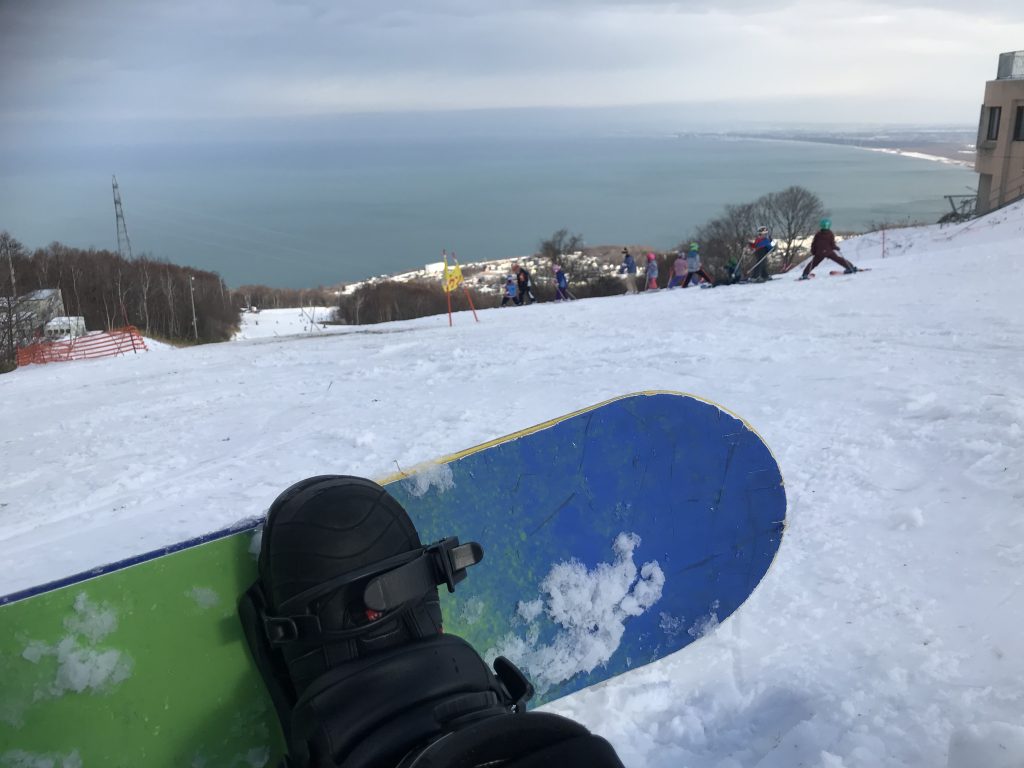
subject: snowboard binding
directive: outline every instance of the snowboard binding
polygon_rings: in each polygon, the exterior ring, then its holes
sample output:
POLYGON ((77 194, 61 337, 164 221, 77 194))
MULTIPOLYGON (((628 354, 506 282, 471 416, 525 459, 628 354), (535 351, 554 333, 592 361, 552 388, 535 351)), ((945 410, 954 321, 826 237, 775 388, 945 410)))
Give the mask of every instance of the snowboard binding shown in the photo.
POLYGON ((288 748, 287 768, 372 768, 508 766, 539 766, 560 761, 564 766, 622 766, 609 744, 569 719, 525 711, 534 688, 513 663, 499 656, 492 671, 470 645, 456 636, 443 634, 437 587, 444 584, 450 592, 484 556, 479 544, 450 537, 424 547, 406 511, 382 486, 362 478, 332 475, 309 478, 288 488, 272 503, 262 534, 258 580, 241 598, 239 611, 249 648, 273 701, 288 748))

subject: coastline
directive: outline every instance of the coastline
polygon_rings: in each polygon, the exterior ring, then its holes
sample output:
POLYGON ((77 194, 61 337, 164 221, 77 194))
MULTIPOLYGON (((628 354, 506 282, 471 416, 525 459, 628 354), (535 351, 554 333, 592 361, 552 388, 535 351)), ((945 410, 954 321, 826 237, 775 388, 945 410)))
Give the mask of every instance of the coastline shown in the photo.
POLYGON ((916 150, 906 150, 901 148, 889 147, 866 147, 860 146, 854 148, 875 152, 894 155, 961 167, 969 169, 974 169, 974 161, 961 159, 952 158, 947 156, 927 153, 916 150))
POLYGON ((967 137, 966 132, 943 136, 941 141, 928 140, 927 135, 912 132, 877 133, 868 135, 852 134, 752 133, 729 133, 724 135, 730 138, 779 142, 790 142, 845 147, 920 160, 973 170, 974 164, 974 145, 960 139, 967 137))

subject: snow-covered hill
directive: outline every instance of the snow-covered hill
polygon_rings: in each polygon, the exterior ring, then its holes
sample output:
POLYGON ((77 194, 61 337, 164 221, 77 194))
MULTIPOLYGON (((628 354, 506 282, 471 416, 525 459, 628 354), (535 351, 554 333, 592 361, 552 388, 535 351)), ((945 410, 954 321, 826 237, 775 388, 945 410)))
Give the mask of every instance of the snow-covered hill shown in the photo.
POLYGON ((845 242, 844 253, 870 272, 798 282, 790 275, 770 284, 667 292, 481 312, 478 325, 468 313, 401 323, 227 343, 124 358, 26 368, 1 378, 0 594, 223 526, 261 511, 289 484, 310 474, 341 472, 376 476, 513 431, 622 393, 646 389, 686 390, 716 400, 748 419, 773 448, 785 475, 790 508, 788 531, 776 563, 746 606, 696 644, 663 661, 552 705, 611 738, 628 766, 739 768, 909 766, 987 768, 1024 765, 1024 316, 1021 310, 1024 203, 962 226, 889 231, 883 260, 879 234, 845 242))

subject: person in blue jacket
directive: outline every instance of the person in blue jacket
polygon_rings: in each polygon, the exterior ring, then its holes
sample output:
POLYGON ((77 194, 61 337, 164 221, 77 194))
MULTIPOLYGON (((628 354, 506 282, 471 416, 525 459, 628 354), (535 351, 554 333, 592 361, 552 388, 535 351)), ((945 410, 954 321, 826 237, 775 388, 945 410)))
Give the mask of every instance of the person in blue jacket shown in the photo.
POLYGON ((504 286, 502 302, 500 306, 503 307, 507 306, 511 303, 516 303, 517 291, 517 287, 516 278, 512 275, 508 275, 504 286))
POLYGON ((622 248, 623 260, 619 269, 619 275, 626 275, 626 285, 628 294, 637 294, 637 288, 636 282, 637 266, 634 257, 629 253, 627 248, 622 248))
POLYGON ((659 269, 655 254, 652 252, 647 253, 646 278, 646 290, 650 291, 654 291, 658 290, 658 283, 659 269))
POLYGON ((686 256, 687 272, 685 279, 681 287, 686 288, 692 281, 695 285, 699 285, 701 279, 705 280, 710 286, 715 284, 708 273, 702 269, 699 251, 699 244, 696 242, 691 242, 686 256))
POLYGON ((559 264, 555 264, 553 268, 556 284, 556 301, 570 300, 570 296, 568 290, 568 279, 565 273, 559 264))

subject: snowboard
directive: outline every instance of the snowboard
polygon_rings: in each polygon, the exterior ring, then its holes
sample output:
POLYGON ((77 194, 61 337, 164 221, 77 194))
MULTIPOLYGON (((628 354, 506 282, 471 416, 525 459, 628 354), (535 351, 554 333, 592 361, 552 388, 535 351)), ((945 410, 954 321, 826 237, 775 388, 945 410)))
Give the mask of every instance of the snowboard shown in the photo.
MULTIPOLYGON (((747 423, 712 402, 675 392, 644 392, 619 397, 380 480, 407 509, 425 543, 451 535, 482 544, 485 557, 451 595, 441 589, 445 631, 465 637, 488 660, 503 654, 521 666, 538 690, 531 707, 606 680, 680 650, 736 611, 766 574, 778 551, 785 526, 786 499, 780 469, 766 445, 747 423)), ((275 764, 283 748, 275 713, 248 652, 236 611, 238 598, 255 579, 261 517, 219 531, 0 599, 0 766, 44 765, 92 768, 179 766, 256 767, 275 764)))

